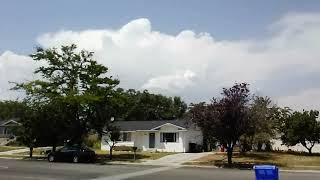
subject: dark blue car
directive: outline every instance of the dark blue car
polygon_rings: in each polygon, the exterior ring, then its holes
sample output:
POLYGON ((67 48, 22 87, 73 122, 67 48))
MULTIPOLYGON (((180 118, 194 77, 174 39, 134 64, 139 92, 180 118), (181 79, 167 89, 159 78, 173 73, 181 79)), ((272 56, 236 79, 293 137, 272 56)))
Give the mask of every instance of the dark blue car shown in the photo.
POLYGON ((54 152, 49 152, 47 157, 49 162, 62 161, 72 162, 76 163, 81 162, 94 162, 96 157, 96 155, 94 151, 84 146, 74 145, 68 145, 61 148, 54 152))

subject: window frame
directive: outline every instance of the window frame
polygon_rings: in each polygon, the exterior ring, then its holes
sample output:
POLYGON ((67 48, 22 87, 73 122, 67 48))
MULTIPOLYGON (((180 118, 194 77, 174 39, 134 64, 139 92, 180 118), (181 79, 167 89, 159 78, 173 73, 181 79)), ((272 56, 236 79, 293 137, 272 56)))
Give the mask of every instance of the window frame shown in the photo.
POLYGON ((121 132, 121 138, 120 138, 122 142, 131 142, 132 140, 132 132, 121 132))
POLYGON ((160 143, 179 143, 179 132, 161 132, 160 135, 160 143), (165 134, 173 134, 173 141, 167 141, 166 137, 167 135, 165 134))

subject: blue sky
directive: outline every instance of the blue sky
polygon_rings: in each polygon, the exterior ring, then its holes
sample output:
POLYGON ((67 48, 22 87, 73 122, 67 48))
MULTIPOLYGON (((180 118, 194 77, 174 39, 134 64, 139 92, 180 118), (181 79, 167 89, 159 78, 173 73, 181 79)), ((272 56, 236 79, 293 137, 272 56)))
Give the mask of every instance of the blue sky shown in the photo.
POLYGON ((77 44, 79 48, 94 51, 97 61, 110 68, 110 74, 120 79, 120 86, 124 88, 147 89, 152 92, 180 96, 188 102, 208 101, 210 98, 219 96, 222 88, 231 86, 236 82, 248 82, 253 93, 264 96, 270 96, 279 106, 289 106, 295 109, 320 109, 320 85, 319 81, 320 73, 320 0, 270 0, 266 1, 250 0, 183 0, 160 0, 119 0, 115 1, 63 0, 48 1, 32 0, 2 0, 0 6, 0 99, 10 99, 23 98, 23 94, 10 91, 11 86, 7 81, 21 82, 38 78, 31 72, 40 65, 33 62, 28 55, 33 51, 35 46, 42 46, 46 48, 57 47, 62 45, 77 44))
POLYGON ((164 0, 160 1, 144 0, 119 0, 115 1, 99 0, 94 1, 86 0, 61 0, 47 1, 29 0, 25 1, 17 0, 3 0, 0 6, 0 20, 1 24, 0 33, 0 54, 6 50, 11 50, 20 53, 30 53, 36 44, 35 38, 41 34, 47 32, 52 32, 64 29, 79 30, 101 28, 118 28, 130 21, 139 18, 148 18, 153 24, 153 29, 171 34, 176 34, 185 29, 190 29, 196 32, 207 32, 213 35, 217 39, 229 40, 253 38, 263 38, 270 33, 266 27, 283 15, 289 12, 316 12, 320 10, 320 1, 316 0, 310 0, 306 1, 298 0, 270 0, 266 1, 248 0, 203 0, 199 1, 193 0, 164 0))

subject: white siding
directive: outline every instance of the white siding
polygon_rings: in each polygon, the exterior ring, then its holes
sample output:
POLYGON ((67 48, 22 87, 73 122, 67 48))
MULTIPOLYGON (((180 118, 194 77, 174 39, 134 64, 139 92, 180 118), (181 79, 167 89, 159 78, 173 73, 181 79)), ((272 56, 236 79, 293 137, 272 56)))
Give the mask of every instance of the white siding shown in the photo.
MULTIPOLYGON (((132 147, 134 146, 135 134, 136 133, 132 132, 131 139, 131 141, 123 142, 121 141, 117 142, 115 146, 127 146, 132 147)), ((106 141, 110 142, 109 138, 107 137, 109 136, 103 136, 101 142, 101 150, 110 150, 110 146, 109 145, 106 141)))
POLYGON ((160 128, 159 132, 156 133, 156 141, 155 148, 157 151, 166 152, 184 152, 183 145, 183 143, 181 133, 183 133, 181 130, 180 132, 176 126, 169 125, 165 125, 160 128), (161 142, 160 135, 162 133, 179 133, 178 137, 177 142, 161 142))
POLYGON ((184 139, 183 137, 184 143, 184 147, 185 151, 184 152, 190 151, 189 150, 189 143, 195 143, 199 145, 203 145, 203 136, 201 131, 199 130, 190 130, 185 133, 184 134, 184 139))
MULTIPOLYGON (((132 132, 132 142, 120 142, 115 145, 118 146, 135 146, 140 150, 145 151, 149 150, 163 152, 188 152, 189 150, 189 143, 195 143, 199 145, 203 145, 202 144, 203 139, 201 131, 197 129, 185 130, 179 130, 178 127, 171 125, 165 125, 158 129, 156 130, 158 131, 143 131, 132 132), (161 142, 160 139, 160 133, 165 133, 163 132, 172 133, 179 133, 179 137, 177 142, 161 142), (149 133, 155 133, 155 148, 149 148, 149 133)), ((104 150, 109 150, 109 146, 106 142, 102 141, 101 145, 101 149, 104 150)))
POLYGON ((134 143, 134 147, 135 145, 139 150, 143 150, 144 151, 149 149, 149 133, 151 132, 138 132, 134 133, 136 134, 136 139, 134 143))

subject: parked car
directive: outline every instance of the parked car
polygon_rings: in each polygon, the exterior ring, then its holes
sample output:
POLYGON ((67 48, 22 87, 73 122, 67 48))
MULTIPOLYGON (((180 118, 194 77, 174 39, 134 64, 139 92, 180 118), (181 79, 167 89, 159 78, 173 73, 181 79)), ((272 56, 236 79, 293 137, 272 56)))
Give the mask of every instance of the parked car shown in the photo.
MULTIPOLYGON (((44 157, 48 157, 48 156, 52 151, 52 147, 43 147, 45 148, 41 148, 40 154, 46 156, 44 157)), ((62 147, 57 148, 59 149, 62 147)))
POLYGON ((47 155, 48 159, 49 162, 60 161, 65 161, 77 163, 80 162, 94 162, 94 161, 96 157, 95 152, 88 148, 88 147, 76 145, 68 145, 61 148, 54 152, 49 152, 48 157, 47 155))

